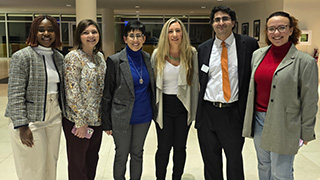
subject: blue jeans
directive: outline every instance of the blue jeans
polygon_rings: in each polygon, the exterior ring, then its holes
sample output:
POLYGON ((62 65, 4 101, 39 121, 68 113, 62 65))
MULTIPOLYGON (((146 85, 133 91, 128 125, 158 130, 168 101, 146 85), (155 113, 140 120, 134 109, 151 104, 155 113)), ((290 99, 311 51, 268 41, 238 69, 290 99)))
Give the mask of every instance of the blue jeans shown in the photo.
POLYGON ((264 150, 264 149, 260 148, 261 140, 261 136, 263 129, 264 121, 266 116, 266 112, 257 112, 256 110, 255 115, 254 140, 254 143, 257 155, 258 161, 259 180, 293 180, 293 163, 295 155, 284 155, 264 150))

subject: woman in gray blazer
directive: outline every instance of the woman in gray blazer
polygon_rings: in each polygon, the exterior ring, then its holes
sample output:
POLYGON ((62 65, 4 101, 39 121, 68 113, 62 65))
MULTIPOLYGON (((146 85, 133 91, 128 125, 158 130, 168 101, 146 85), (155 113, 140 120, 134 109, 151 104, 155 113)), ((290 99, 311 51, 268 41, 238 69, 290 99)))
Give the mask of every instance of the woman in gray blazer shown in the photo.
POLYGON ((61 46, 59 26, 55 18, 48 16, 37 16, 31 24, 29 35, 26 42, 28 46, 14 53, 10 61, 8 89, 8 103, 5 115, 11 119, 10 130, 13 154, 16 166, 17 175, 19 179, 30 180, 56 180, 56 170, 59 151, 61 131, 62 113, 64 113, 64 100, 63 65, 63 55, 55 49, 61 46))
POLYGON ((116 150, 114 162, 114 180, 125 180, 126 165, 128 156, 130 153, 130 179, 137 180, 141 179, 142 170, 143 148, 145 140, 151 121, 156 115, 155 100, 154 79, 153 72, 150 61, 150 55, 141 49, 146 39, 145 34, 145 26, 138 21, 128 22, 125 28, 123 38, 127 46, 120 52, 107 58, 107 69, 105 81, 105 86, 101 105, 102 111, 102 127, 108 135, 113 135, 116 150))
POLYGON ((276 12, 267 17, 266 30, 266 40, 269 46, 256 50, 253 55, 252 62, 252 74, 250 82, 246 112, 243 132, 243 136, 248 137, 253 137, 258 159, 258 167, 260 180, 280 179, 293 180, 293 163, 295 155, 298 151, 300 146, 305 145, 310 141, 315 139, 315 134, 314 129, 317 111, 318 93, 318 70, 316 60, 307 54, 300 51, 295 48, 301 32, 298 28, 298 23, 295 18, 284 12, 276 12))

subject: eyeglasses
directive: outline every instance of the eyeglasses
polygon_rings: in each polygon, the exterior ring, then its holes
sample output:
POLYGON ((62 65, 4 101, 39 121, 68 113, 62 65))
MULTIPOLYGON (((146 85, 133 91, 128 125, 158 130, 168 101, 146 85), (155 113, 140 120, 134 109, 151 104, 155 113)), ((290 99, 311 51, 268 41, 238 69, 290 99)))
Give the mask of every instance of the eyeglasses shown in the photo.
POLYGON ((47 29, 39 28, 38 31, 40 33, 45 33, 46 30, 48 33, 53 33, 56 31, 52 28, 47 29))
POLYGON ((213 22, 219 23, 222 19, 223 22, 225 22, 231 19, 231 18, 227 16, 223 16, 222 18, 218 17, 213 19, 213 22))
POLYGON ((136 37, 138 41, 139 40, 143 39, 144 35, 143 34, 139 34, 133 35, 135 34, 129 34, 128 37, 132 40, 134 40, 136 37))
POLYGON ((281 25, 277 27, 270 26, 272 27, 267 27, 268 34, 269 33, 275 33, 277 29, 280 33, 281 33, 285 32, 288 26, 289 25, 281 25))

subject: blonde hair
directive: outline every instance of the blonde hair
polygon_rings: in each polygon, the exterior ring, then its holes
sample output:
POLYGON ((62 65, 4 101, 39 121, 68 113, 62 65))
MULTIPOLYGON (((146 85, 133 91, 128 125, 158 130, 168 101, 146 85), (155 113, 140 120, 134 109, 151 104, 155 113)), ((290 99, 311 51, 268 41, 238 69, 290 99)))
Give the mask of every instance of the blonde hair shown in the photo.
POLYGON ((155 74, 157 77, 157 73, 162 74, 166 60, 164 59, 169 56, 169 51, 170 47, 168 35, 168 30, 170 25, 176 22, 180 24, 182 32, 182 38, 181 43, 179 47, 180 53, 180 60, 186 69, 187 75, 186 79, 189 86, 190 85, 192 84, 193 69, 192 60, 192 47, 190 43, 189 37, 185 27, 181 20, 178 19, 173 17, 168 20, 164 25, 161 31, 158 44, 157 47, 157 54, 155 60, 155 74))

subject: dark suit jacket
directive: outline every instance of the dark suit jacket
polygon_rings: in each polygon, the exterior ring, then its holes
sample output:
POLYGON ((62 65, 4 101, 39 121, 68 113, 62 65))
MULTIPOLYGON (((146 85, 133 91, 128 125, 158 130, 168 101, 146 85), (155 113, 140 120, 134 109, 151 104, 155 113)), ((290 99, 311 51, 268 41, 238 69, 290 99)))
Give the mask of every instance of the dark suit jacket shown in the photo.
MULTIPOLYGON (((107 67, 105 81, 105 86, 101 104, 102 120, 102 126, 103 130, 112 130, 119 133, 123 133, 126 132, 129 126, 132 113, 133 106, 135 101, 135 95, 133 81, 131 72, 126 52, 126 48, 118 53, 107 58, 107 67)), ((151 99, 153 114, 153 120, 156 116, 155 95, 155 85, 153 71, 151 65, 150 56, 147 52, 141 51, 145 63, 149 74, 150 79, 151 99)))
MULTIPOLYGON (((238 99, 238 103, 239 115, 242 122, 243 122, 244 117, 247 98, 249 83, 251 72, 251 62, 252 54, 255 50, 259 48, 257 41, 253 38, 244 35, 234 34, 236 43, 238 62, 239 94, 238 99)), ((200 89, 199 96, 195 127, 200 128, 203 117, 203 107, 204 101, 203 99, 207 85, 208 79, 208 73, 201 71, 201 68, 204 64, 209 67, 210 56, 214 40, 215 39, 211 38, 198 46, 198 53, 199 75, 200 89)))

